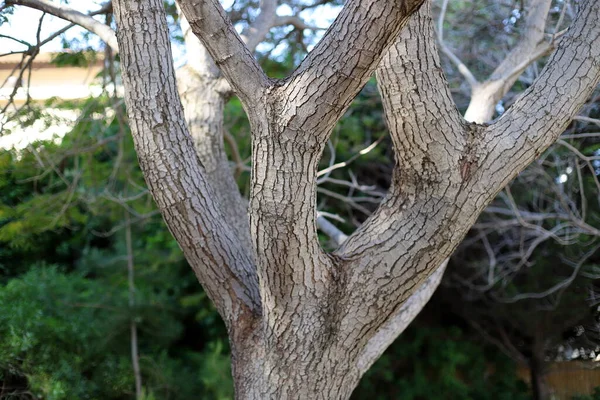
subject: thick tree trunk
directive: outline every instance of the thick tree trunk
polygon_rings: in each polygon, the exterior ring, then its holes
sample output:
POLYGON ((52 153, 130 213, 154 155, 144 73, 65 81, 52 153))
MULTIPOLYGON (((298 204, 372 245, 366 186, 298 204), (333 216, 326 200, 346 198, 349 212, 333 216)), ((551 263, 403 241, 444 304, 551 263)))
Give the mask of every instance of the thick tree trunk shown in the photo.
POLYGON ((236 399, 241 400, 290 399, 308 399, 339 400, 348 399, 361 378, 357 370, 349 368, 353 363, 336 350, 331 348, 318 348, 308 341, 302 341, 299 337, 295 343, 276 350, 258 351, 262 346, 253 345, 248 348, 239 350, 252 353, 256 356, 247 362, 242 363, 234 359, 233 375, 235 384, 236 399))
MULTIPOLYGON (((338 18, 288 80, 270 80, 252 55, 253 48, 277 21, 277 0, 261 0, 261 13, 240 38, 218 0, 178 0, 191 26, 183 26, 191 63, 180 74, 178 95, 163 0, 114 0, 114 10, 119 29, 118 46, 109 28, 82 14, 38 0, 12 1, 64 17, 101 35, 113 48, 119 47, 128 115, 139 161, 150 190, 166 222, 198 278, 225 321, 231 341, 237 399, 347 399, 362 375, 420 310, 439 282, 445 261, 483 209, 503 186, 557 139, 600 80, 600 4, 595 0, 580 0, 578 16, 538 79, 503 116, 489 126, 466 123, 457 113, 441 70, 427 8, 412 19, 410 28, 400 31, 425 0, 348 0, 338 18), (316 237, 316 168, 333 127, 380 63, 380 86, 397 161, 391 190, 376 212, 332 254, 324 254, 316 237), (250 223, 228 167, 222 140, 223 93, 231 91, 237 93, 251 121, 253 154, 250 223), (190 41, 190 30, 203 41, 190 41)), ((543 41, 546 16, 552 0, 531 0, 524 40, 518 45, 485 83, 474 85, 474 98, 466 119, 473 122, 489 121, 494 107, 530 62, 555 45, 543 41)), ((536 352, 532 380, 543 394, 543 352, 536 352)))
POLYGON ((323 321, 317 318, 311 321, 307 316, 308 328, 320 333, 321 339, 311 339, 297 333, 289 335, 263 335, 260 329, 267 329, 257 321, 257 325, 245 330, 234 328, 231 334, 233 375, 237 400, 253 399, 347 399, 358 384, 361 377, 379 357, 390 344, 402 333, 424 306, 440 283, 446 264, 445 262, 400 309, 382 326, 361 351, 350 341, 340 342, 334 340, 335 336, 334 325, 323 331, 321 325, 323 321))

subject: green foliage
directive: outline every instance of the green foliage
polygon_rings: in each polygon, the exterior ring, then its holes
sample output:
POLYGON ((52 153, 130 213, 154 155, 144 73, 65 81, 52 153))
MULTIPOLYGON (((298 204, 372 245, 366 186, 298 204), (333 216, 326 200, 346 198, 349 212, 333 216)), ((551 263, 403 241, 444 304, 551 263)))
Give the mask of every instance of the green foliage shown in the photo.
POLYGON ((37 265, 20 278, 12 280, 0 290, 0 307, 11 312, 0 314, 0 368, 14 375, 27 377, 30 391, 51 400, 75 398, 88 399, 117 398, 121 392, 127 392, 132 385, 129 361, 126 357, 113 355, 107 350, 118 344, 118 338, 128 326, 121 326, 122 319, 114 318, 114 314, 124 306, 118 300, 109 297, 100 283, 72 274, 68 276, 58 271, 56 267, 37 265))
POLYGON ((580 395, 572 397, 573 400, 600 400, 600 387, 596 387, 591 395, 580 395))
MULTIPOLYGON (((0 314, 0 383, 19 392, 29 392, 47 399, 131 399, 134 386, 131 359, 130 327, 133 321, 136 325, 145 399, 195 399, 201 392, 214 399, 231 398, 232 385, 224 326, 184 259, 178 246, 166 228, 145 187, 121 107, 116 109, 110 98, 102 97, 81 102, 51 103, 55 107, 83 110, 70 133, 58 144, 51 142, 36 143, 21 152, 0 151, 0 308, 7 311, 0 314), (131 256, 135 266, 135 303, 130 307, 126 259, 131 256), (131 221, 131 255, 125 239, 126 215, 131 221)), ((22 398, 8 391, 7 398, 22 398)))
POLYGON ((512 361, 499 355, 495 349, 489 349, 474 341, 457 327, 412 326, 396 341, 367 373, 353 395, 353 399, 407 399, 457 399, 496 400, 500 399, 511 400, 528 399, 527 387, 525 383, 517 379, 512 361))
POLYGON ((93 63, 97 60, 96 52, 92 51, 74 51, 70 52, 66 52, 58 53, 54 54, 52 58, 51 63, 59 67, 71 66, 72 67, 87 67, 93 63))

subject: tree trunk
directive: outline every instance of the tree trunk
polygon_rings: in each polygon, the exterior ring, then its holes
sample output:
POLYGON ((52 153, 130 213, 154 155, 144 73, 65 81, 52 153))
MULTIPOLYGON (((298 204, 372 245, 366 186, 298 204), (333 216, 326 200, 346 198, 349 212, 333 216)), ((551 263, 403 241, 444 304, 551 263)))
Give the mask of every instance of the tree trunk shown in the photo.
MULTIPOLYGON (((240 37, 218 0, 177 0, 190 24, 182 26, 191 58, 187 67, 180 72, 178 94, 163 0, 114 0, 126 104, 135 147, 146 182, 168 226, 198 278, 227 325, 232 349, 234 379, 237 399, 347 399, 360 378, 420 310, 438 284, 446 261, 482 210, 506 184, 557 139, 600 81, 600 3, 595 0, 580 0, 578 16, 535 83, 496 121, 486 126, 465 122, 456 110, 440 66, 427 7, 412 19, 409 29, 401 31, 425 0, 347 0, 337 19, 293 74, 285 80, 269 79, 253 56, 253 48, 277 21, 277 0, 261 0, 261 13, 240 37), (377 211, 331 255, 321 249, 316 232, 316 188, 318 163, 331 131, 380 63, 379 81, 397 162, 391 189, 377 211), (229 171, 222 141, 224 95, 233 92, 238 96, 251 121, 253 158, 248 223, 246 209, 229 171), (202 42, 190 41, 192 31, 202 42)), ((492 117, 495 105, 526 67, 555 44, 543 42, 546 17, 552 0, 532 0, 523 40, 485 83, 477 84, 466 120, 483 123, 492 117)), ((110 28, 83 14, 39 0, 12 0, 67 19, 96 32, 114 48, 118 47, 110 28)), ((543 351, 533 351, 532 381, 541 397, 545 394, 543 351)))
POLYGON ((551 393, 546 379, 547 369, 547 364, 545 360, 545 343, 543 335, 543 330, 538 328, 534 334, 533 342, 531 350, 532 354, 529 362, 530 366, 531 386, 534 400, 549 400, 551 393))
POLYGON ((233 356, 233 376, 235 384, 236 400, 292 399, 325 399, 330 400, 341 399, 348 399, 361 378, 357 370, 349 367, 354 364, 337 349, 315 347, 313 342, 298 340, 279 349, 257 350, 265 347, 253 345, 248 348, 235 349, 234 353, 243 352, 254 354, 253 358, 245 357, 245 361, 241 362, 233 356))
POLYGON ((178 1, 194 33, 200 38, 246 109, 251 124, 253 156, 248 230, 238 223, 218 193, 224 187, 212 167, 224 164, 221 154, 209 152, 200 158, 190 132, 190 120, 203 118, 195 108, 184 116, 176 85, 162 0, 114 1, 126 102, 140 166, 157 204, 194 271, 227 324, 232 350, 233 372, 237 399, 347 399, 364 373, 424 303, 414 300, 429 283, 428 279, 451 254, 478 215, 502 187, 557 138, 600 79, 600 46, 599 7, 593 0, 582 1, 582 16, 536 84, 496 123, 487 127, 465 123, 457 113, 439 70, 429 19, 418 19, 407 36, 400 36, 391 57, 386 57, 389 74, 386 112, 398 161, 391 191, 375 213, 331 255, 320 248, 316 231, 316 179, 318 163, 331 131, 423 0, 349 0, 326 35, 287 80, 269 79, 235 30, 218 1, 178 1), (409 86, 393 83, 402 77, 413 78, 409 86), (393 60, 406 55, 412 62, 403 63, 393 60), (237 233, 246 230, 251 244, 237 233), (215 155, 214 165, 206 161, 215 155))
POLYGON ((543 359, 543 354, 542 356, 534 354, 530 360, 530 371, 531 385, 533 397, 534 400, 549 400, 551 393, 547 381, 546 377, 547 371, 545 366, 545 362, 543 359))

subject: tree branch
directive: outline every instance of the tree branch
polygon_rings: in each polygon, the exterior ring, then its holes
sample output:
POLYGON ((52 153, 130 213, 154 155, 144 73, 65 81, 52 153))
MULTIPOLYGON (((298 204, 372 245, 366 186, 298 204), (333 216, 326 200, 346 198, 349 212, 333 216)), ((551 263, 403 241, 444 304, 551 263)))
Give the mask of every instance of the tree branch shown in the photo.
POLYGON ((306 24, 304 20, 297 16, 292 15, 288 16, 277 16, 274 22, 274 26, 292 26, 300 30, 324 30, 327 28, 323 28, 306 24))
POLYGON ((483 123, 489 122, 494 114, 496 104, 503 98, 526 68, 541 57, 548 54, 554 49, 554 42, 548 42, 544 41, 546 22, 552 0, 531 0, 528 8, 525 27, 519 43, 510 51, 487 80, 476 85, 472 85, 470 104, 465 113, 465 119, 470 122, 483 123))
POLYGON ((549 42, 545 42, 545 33, 546 23, 552 0, 530 0, 527 9, 525 26, 519 42, 507 55, 490 76, 489 80, 493 81, 500 80, 507 80, 514 76, 518 70, 525 70, 522 66, 524 59, 532 59, 531 55, 539 54, 538 58, 551 50, 551 46, 549 42))
POLYGON ((486 128, 463 124, 448 105, 446 89, 434 72, 440 61, 435 59, 431 31, 420 25, 428 21, 416 17, 402 33, 400 39, 383 61, 378 72, 389 126, 394 142, 398 162, 389 194, 377 210, 334 254, 349 272, 345 290, 349 295, 344 307, 352 317, 342 320, 341 325, 352 327, 341 340, 355 342, 359 331, 367 341, 418 288, 426 277, 452 253, 479 215, 500 189, 560 135, 577 110, 585 101, 600 79, 600 26, 594 22, 600 19, 600 4, 592 0, 581 2, 581 12, 568 36, 561 43, 558 50, 537 82, 496 124, 486 128), (396 88, 392 84, 404 76, 415 81, 396 88))
POLYGON ((269 80, 240 36, 236 31, 223 8, 217 0, 208 0, 194 3, 190 0, 179 0, 179 5, 195 35, 200 39, 207 49, 246 107, 251 104, 255 105, 266 89, 270 85, 269 80))
POLYGON ((260 9, 259 14, 255 20, 245 28, 241 35, 242 40, 246 43, 248 49, 253 53, 257 46, 263 41, 272 27, 276 26, 277 13, 276 13, 278 4, 277 0, 260 0, 260 9))
MULTIPOLYGON (((354 327, 343 340, 356 340, 354 330, 364 333, 363 352, 359 369, 368 368, 374 357, 387 346, 394 336, 394 329, 404 329, 396 320, 406 323, 413 317, 398 311, 411 306, 410 298, 416 293, 428 292, 429 284, 424 284, 427 277, 446 260, 468 229, 467 222, 462 222, 463 215, 456 212, 461 206, 455 199, 462 183, 461 166, 470 133, 453 102, 441 68, 428 1, 412 18, 383 59, 377 71, 377 77, 389 130, 393 141, 397 164, 389 193, 377 210, 334 254, 345 262, 344 268, 348 271, 346 292, 349 297, 344 305, 352 321, 343 320, 342 324, 354 327)), ((437 286, 432 284, 431 291, 437 286)))
POLYGON ((417 316, 429 301, 440 283, 446 268, 448 262, 448 258, 399 308, 379 329, 376 334, 372 336, 360 355, 357 362, 357 368, 360 375, 364 374, 383 353, 408 326, 417 316))
POLYGON ((334 260, 321 249, 316 230, 317 210, 315 197, 318 164, 327 139, 335 123, 372 74, 384 51, 407 21, 410 14, 417 10, 423 0, 350 0, 325 36, 290 79, 274 86, 264 100, 266 106, 249 114, 253 137, 252 188, 250 199, 250 221, 263 302, 263 315, 277 335, 301 335, 322 342, 325 332, 302 322, 305 315, 328 309, 340 270, 334 264, 334 260), (286 325, 295 327, 287 330, 286 325))
POLYGON ((318 215, 317 220, 317 225, 320 230, 325 234, 331 238, 338 246, 342 244, 347 238, 347 235, 346 235, 334 225, 330 222, 322 215, 318 215))
POLYGON ((195 152, 192 140, 187 129, 181 104, 177 91, 165 12, 162 0, 149 0, 137 1, 117 0, 115 4, 115 16, 119 27, 118 38, 121 50, 121 63, 126 102, 133 136, 140 164, 149 188, 170 230, 178 242, 194 271, 229 327, 249 319, 260 312, 260 298, 255 267, 252 257, 237 238, 215 199, 215 195, 195 152), (143 20, 144 29, 139 28, 143 20))
POLYGON ((17 5, 24 6, 45 12, 71 22, 84 28, 97 35, 108 45, 114 50, 118 52, 118 45, 115 33, 110 27, 96 20, 90 16, 75 10, 67 6, 56 4, 47 0, 6 0, 6 5, 17 5))
MULTIPOLYGON (((242 200, 235 181, 232 176, 223 145, 223 110, 225 101, 231 90, 208 51, 192 31, 185 17, 180 12, 182 30, 184 35, 188 57, 188 61, 185 67, 178 70, 178 82, 189 128, 196 144, 196 148, 220 203, 231 224, 236 230, 237 236, 247 242, 250 249, 250 240, 247 213, 247 203, 242 200)), ((276 16, 277 0, 265 0, 260 2, 260 11, 258 16, 249 27, 245 29, 241 36, 251 51, 265 38, 271 28, 278 23, 289 22, 276 16)), ((255 101, 252 108, 260 108, 255 101)), ((242 81, 249 78, 243 76, 242 81)))
POLYGON ((444 30, 443 25, 446 13, 448 2, 448 0, 443 0, 442 6, 440 14, 438 18, 438 39, 441 49, 457 67, 459 72, 466 80, 468 84, 472 87, 476 86, 479 83, 470 70, 452 51, 445 43, 443 34, 444 30))
POLYGON ((351 0, 345 4, 341 12, 323 38, 299 66, 282 88, 283 92, 296 99, 294 105, 287 110, 284 119, 295 119, 290 125, 291 130, 310 132, 318 142, 324 142, 335 124, 370 77, 385 51, 408 21, 409 16, 421 6, 424 0, 400 0, 396 1, 374 0, 351 0))
POLYGON ((495 172, 489 176, 492 180, 488 184, 499 188, 505 186, 513 177, 557 140, 600 81, 600 26, 596 23, 600 18, 600 4, 592 0, 581 1, 579 13, 567 35, 561 40, 557 49, 536 81, 497 122, 485 130, 481 148, 487 150, 481 161, 482 170, 495 172), (515 162, 506 162, 506 160, 515 160, 515 162))

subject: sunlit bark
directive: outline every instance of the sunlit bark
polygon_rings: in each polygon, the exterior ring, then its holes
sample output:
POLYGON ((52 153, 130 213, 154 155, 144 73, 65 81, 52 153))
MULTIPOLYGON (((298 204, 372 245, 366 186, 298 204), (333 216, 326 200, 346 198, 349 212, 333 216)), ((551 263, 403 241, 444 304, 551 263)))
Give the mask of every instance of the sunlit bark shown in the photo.
MULTIPOLYGON (((420 10, 422 0, 349 0, 324 38, 287 80, 268 79, 245 42, 255 47, 257 40, 251 34, 264 35, 265 26, 257 26, 238 35, 217 0, 198 2, 181 0, 179 4, 200 44, 184 29, 193 57, 176 82, 164 9, 162 0, 117 0, 115 6, 122 71, 129 120, 142 171, 161 213, 197 276, 228 326, 237 399, 347 399, 363 374, 424 305, 439 282, 446 261, 480 213, 502 187, 556 139, 600 80, 600 6, 595 0, 580 1, 580 13, 535 84, 496 123, 486 126, 466 122, 455 109, 440 66, 428 4, 420 10), (316 233, 316 167, 333 128, 375 69, 397 160, 391 189, 378 210, 331 255, 321 250, 316 233), (238 95, 248 115, 252 130, 252 176, 248 213, 229 170, 222 143, 224 98, 232 92, 238 95)), ((266 1, 261 24, 279 23, 266 1)))

